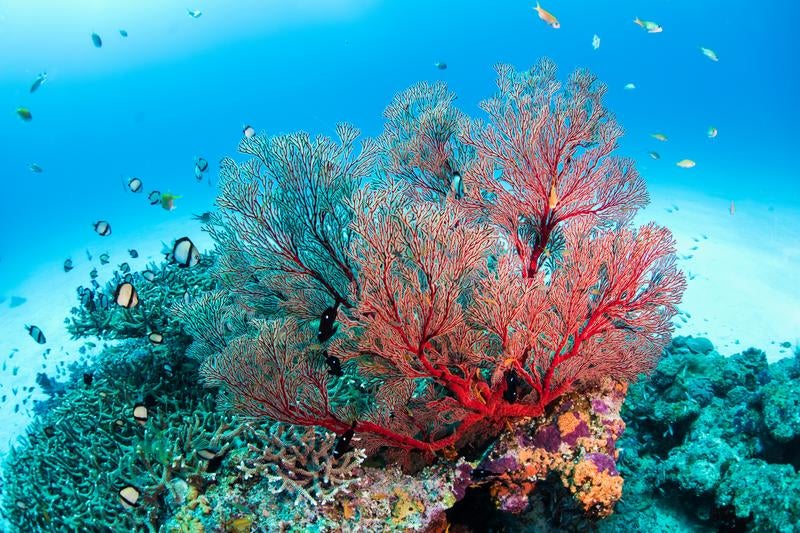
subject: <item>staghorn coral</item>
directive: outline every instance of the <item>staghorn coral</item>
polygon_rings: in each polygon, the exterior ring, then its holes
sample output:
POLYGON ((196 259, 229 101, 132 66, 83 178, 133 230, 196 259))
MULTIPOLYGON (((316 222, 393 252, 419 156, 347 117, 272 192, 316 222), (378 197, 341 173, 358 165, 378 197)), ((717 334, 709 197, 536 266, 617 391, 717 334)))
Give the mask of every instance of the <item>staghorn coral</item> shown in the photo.
POLYGON ((554 64, 544 61, 527 73, 499 66, 499 94, 483 103, 491 123, 470 122, 451 106, 454 97, 441 86, 419 85, 398 96, 386 112, 388 123, 381 141, 381 176, 359 189, 377 154, 369 140, 358 157, 352 155, 356 130, 339 127, 340 145, 324 138, 312 143, 304 134, 245 140, 239 149, 255 158, 241 165, 223 164, 219 215, 213 233, 227 258, 218 274, 232 306, 246 310, 251 329, 206 358, 201 371, 209 385, 220 388, 224 403, 250 415, 345 433, 354 423, 369 453, 383 447, 446 453, 499 430, 505 420, 543 415, 546 407, 570 390, 604 379, 631 380, 652 368, 670 336, 670 322, 686 283, 674 264, 674 242, 669 231, 651 224, 636 229, 629 226, 633 213, 647 201, 644 185, 630 161, 611 155, 622 131, 600 102, 606 88, 587 72, 576 72, 563 87, 556 79, 554 64), (374 384, 367 407, 342 409, 330 395, 333 382, 323 364, 326 355, 374 384), (314 343, 311 321, 326 314, 341 322, 314 343), (445 189, 448 170, 455 180, 455 166, 462 166, 464 191, 445 189))
MULTIPOLYGON (((114 276, 103 288, 91 292, 91 298, 85 298, 78 306, 71 308, 71 316, 65 320, 67 329, 74 339, 94 336, 104 339, 144 338, 154 330, 164 335, 165 342, 175 341, 186 343, 186 336, 181 334, 181 323, 174 315, 168 312, 172 305, 187 300, 214 289, 218 282, 207 274, 213 263, 208 255, 202 256, 199 264, 191 268, 180 268, 175 264, 162 263, 158 265, 151 263, 147 268, 155 275, 152 280, 145 279, 141 273, 130 274, 115 271, 114 276), (140 305, 129 309, 114 304, 114 296, 117 286, 128 278, 137 290, 140 305)), ((81 291, 90 291, 81 287, 78 292, 81 300, 81 291)))
POLYGON ((359 472, 359 466, 365 457, 361 449, 350 450, 337 458, 333 453, 338 438, 332 433, 324 433, 312 427, 303 428, 276 423, 267 430, 256 430, 253 435, 260 443, 249 445, 249 458, 237 465, 246 480, 255 476, 266 479, 273 494, 284 493, 295 496, 294 505, 301 505, 303 500, 308 504, 315 506, 331 502, 341 493, 347 493, 349 486, 355 482, 359 472))
POLYGON ((136 339, 107 349, 97 363, 92 387, 69 387, 37 421, 6 458, 4 466, 3 510, 10 523, 17 526, 24 524, 43 530, 140 530, 157 531, 163 514, 169 506, 177 506, 185 495, 181 487, 187 481, 203 487, 213 480, 213 474, 206 472, 207 463, 198 457, 197 450, 215 446, 223 455, 245 428, 215 409, 213 396, 200 387, 196 379, 197 365, 182 363, 163 352, 142 347, 146 340, 136 339), (126 511, 119 502, 118 491, 131 483, 141 492, 139 506, 126 511), (133 407, 138 401, 148 404, 148 417, 144 426, 133 419, 133 407), (174 370, 168 374, 163 368, 168 362, 174 370))

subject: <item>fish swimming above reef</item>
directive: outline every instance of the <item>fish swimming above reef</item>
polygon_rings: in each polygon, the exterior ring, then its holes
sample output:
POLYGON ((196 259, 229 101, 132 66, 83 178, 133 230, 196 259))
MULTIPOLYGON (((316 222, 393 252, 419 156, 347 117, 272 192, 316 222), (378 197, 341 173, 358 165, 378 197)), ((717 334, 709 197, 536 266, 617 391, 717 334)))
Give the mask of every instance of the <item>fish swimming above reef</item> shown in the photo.
POLYGON ((119 306, 130 309, 138 305, 139 303, 139 299, 138 294, 134 286, 129 282, 122 282, 117 288, 114 295, 115 301, 119 306))
POLYGON ((455 171, 452 173, 451 188, 453 192, 455 200, 459 200, 463 198, 465 194, 464 190, 463 179, 459 171, 455 171))
POLYGON ((667 142, 669 138, 665 135, 661 133, 655 133, 650 136, 657 140, 663 142, 667 142))
POLYGON ((146 406, 142 403, 138 403, 134 405, 133 414, 133 419, 141 425, 145 425, 148 419, 148 410, 146 406))
POLYGON ((207 447, 196 450, 199 458, 207 462, 206 471, 212 473, 218 470, 225 455, 225 454, 214 448, 207 447))
POLYGON ((183 237, 176 240, 173 246, 169 259, 177 264, 179 268, 186 268, 196 266, 200 261, 200 252, 188 237, 183 237))
POLYGON ((243 135, 247 138, 249 139, 255 136, 256 133, 254 128, 250 125, 246 125, 243 129, 243 135))
POLYGON ((644 29, 649 33, 661 33, 663 30, 663 28, 655 22, 642 20, 636 17, 633 22, 638 25, 644 29))
POLYGON ((446 70, 448 67, 447 63, 438 61, 434 63, 434 65, 435 67, 440 70, 446 70))
POLYGON ((716 138, 718 134, 718 132, 717 128, 712 126, 708 128, 707 133, 707 137, 711 139, 716 138))
POLYGON ((539 18, 545 22, 549 25, 554 29, 560 29, 560 23, 554 15, 543 9, 537 0, 536 6, 533 8, 538 14, 539 18))
POLYGON ((160 191, 156 190, 148 194, 148 200, 151 206, 152 205, 158 205, 161 201, 161 195, 160 191))
POLYGON ((140 496, 140 491, 132 485, 128 485, 123 488, 119 491, 119 498, 120 502, 125 509, 130 509, 138 506, 138 500, 140 496))
POLYGON ((174 203, 176 199, 180 199, 182 197, 180 196, 172 194, 168 192, 161 195, 160 201, 162 208, 166 210, 171 211, 175 209, 175 205, 174 203))
POLYGON ((719 61, 718 57, 714 51, 708 48, 702 47, 700 47, 701 52, 712 61, 717 62, 719 61))
POLYGON ((128 37, 128 33, 126 30, 122 29, 120 29, 119 32, 120 35, 124 38, 128 37))
POLYGON ((346 431, 341 435, 337 438, 332 454, 333 458, 336 459, 340 458, 343 455, 350 449, 350 444, 354 436, 355 432, 356 423, 354 421, 351 428, 346 431))
POLYGON ((137 250, 133 249, 129 249, 128 252, 131 258, 135 258, 134 259, 139 257, 139 254, 137 250))
POLYGON ((39 165, 35 163, 31 163, 29 166, 30 171, 34 173, 41 173, 43 172, 43 168, 39 165))
POLYGON ((595 33, 592 40, 592 46, 594 50, 595 50, 599 49, 601 41, 599 36, 595 33))
POLYGON ((32 119, 32 115, 31 111, 27 108, 23 107, 20 107, 16 109, 16 111, 17 115, 24 121, 31 121, 32 119))
POLYGON ((327 308, 323 311, 320 319, 320 323, 317 337, 320 342, 325 342, 331 338, 336 332, 338 328, 335 324, 334 326, 338 310, 339 303, 338 300, 335 305, 327 308))
POLYGON ((659 153, 654 151, 652 151, 648 152, 648 154, 651 158, 655 160, 659 160, 661 156, 660 155, 659 153))
POLYGON ((73 262, 71 258, 69 258, 65 260, 63 264, 63 268, 64 272, 68 272, 72 270, 74 267, 73 262))
POLYGON ((195 167, 201 172, 205 172, 208 168, 209 165, 207 160, 206 159, 202 157, 198 157, 195 161, 195 167))
POLYGON ((142 191, 143 184, 140 178, 135 177, 131 177, 128 181, 128 189, 134 193, 138 193, 142 191))
POLYGON ((111 226, 107 221, 101 220, 94 223, 93 228, 97 234, 103 237, 107 236, 111 234, 111 226))
POLYGON ((36 92, 47 79, 47 76, 46 72, 42 72, 36 77, 29 90, 30 94, 36 92))
POLYGON ((187 9, 188 14, 193 18, 197 19, 198 18, 201 16, 202 16, 202 12, 199 10, 195 10, 187 9))
POLYGON ((26 325, 25 328, 28 332, 31 337, 39 344, 45 344, 46 340, 45 335, 39 327, 35 325, 29 325, 31 326, 26 325))
POLYGON ((328 367, 328 374, 339 377, 343 375, 341 365, 341 361, 337 357, 328 354, 327 350, 323 350, 322 354, 328 367))
POLYGON ((624 87, 625 90, 631 90, 636 89, 636 85, 633 83, 627 83, 624 87))
POLYGON ((200 222, 206 223, 210 222, 211 218, 211 212, 206 211, 198 215, 193 213, 192 218, 195 220, 202 221, 200 222))
POLYGON ((686 169, 695 167, 697 165, 696 164, 693 160, 689 159, 684 159, 676 163, 676 165, 682 168, 686 168, 686 169))
POLYGON ((110 255, 106 252, 107 253, 102 253, 99 257, 99 259, 102 265, 108 264, 110 261, 110 255))
POLYGON ((93 45, 97 48, 101 48, 103 44, 102 41, 101 37, 96 33, 92 33, 91 37, 93 45))

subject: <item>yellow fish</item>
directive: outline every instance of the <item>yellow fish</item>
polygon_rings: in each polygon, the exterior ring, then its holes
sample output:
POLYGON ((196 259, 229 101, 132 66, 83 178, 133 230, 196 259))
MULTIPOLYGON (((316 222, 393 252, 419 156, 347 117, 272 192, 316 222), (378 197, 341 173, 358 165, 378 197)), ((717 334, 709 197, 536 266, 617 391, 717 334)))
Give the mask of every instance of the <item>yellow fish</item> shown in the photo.
POLYGON ((682 168, 692 168, 697 164, 692 160, 688 159, 684 159, 676 163, 676 165, 682 168))
POLYGON ((559 200, 556 189, 555 184, 556 183, 552 183, 550 188, 548 200, 548 206, 551 210, 556 208, 559 200))
POLYGON ((654 138, 662 142, 666 142, 668 140, 667 136, 661 133, 657 133, 650 135, 654 138))
POLYGON ((708 138, 714 138, 718 135, 718 131, 716 127, 709 127, 707 131, 707 134, 708 138))
POLYGON ((560 28, 560 24, 556 17, 541 7, 538 1, 536 5, 533 9, 538 13, 539 18, 549 24, 552 28, 556 29, 560 28))

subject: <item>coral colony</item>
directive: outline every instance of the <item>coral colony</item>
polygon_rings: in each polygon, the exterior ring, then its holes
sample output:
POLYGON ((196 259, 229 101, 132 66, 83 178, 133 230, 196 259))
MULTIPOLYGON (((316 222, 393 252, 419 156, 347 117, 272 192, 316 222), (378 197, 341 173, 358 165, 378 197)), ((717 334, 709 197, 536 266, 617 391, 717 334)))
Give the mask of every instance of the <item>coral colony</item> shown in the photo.
POLYGON ((380 138, 359 140, 356 128, 339 124, 336 140, 299 133, 271 137, 251 131, 238 146, 246 161, 223 160, 217 211, 207 221, 217 250, 183 265, 173 249, 172 263, 121 276, 102 290, 84 292, 69 324, 74 335, 126 339, 97 362, 94 381, 63 391, 43 408, 39 427, 14 452, 3 495, 8 519, 47 528, 98 527, 180 531, 316 528, 324 531, 358 526, 370 530, 445 528, 479 492, 503 513, 533 513, 542 521, 555 514, 543 498, 556 478, 579 515, 593 519, 610 515, 622 489, 616 444, 625 426, 619 415, 628 382, 653 369, 670 338, 670 323, 686 284, 674 261, 674 243, 669 230, 650 224, 635 229, 630 219, 649 199, 632 161, 612 154, 623 131, 601 104, 606 87, 582 70, 561 84, 554 64, 545 59, 527 73, 499 66, 497 94, 481 104, 487 121, 472 120, 454 107, 455 96, 442 84, 420 83, 397 95, 385 112, 386 126, 380 138), (85 483, 94 456, 104 474, 93 488, 85 483), (25 480, 43 488, 39 496, 25 496, 25 480), (136 305, 121 306, 120 293, 136 294, 136 305), (215 407, 203 385, 219 393, 215 407))

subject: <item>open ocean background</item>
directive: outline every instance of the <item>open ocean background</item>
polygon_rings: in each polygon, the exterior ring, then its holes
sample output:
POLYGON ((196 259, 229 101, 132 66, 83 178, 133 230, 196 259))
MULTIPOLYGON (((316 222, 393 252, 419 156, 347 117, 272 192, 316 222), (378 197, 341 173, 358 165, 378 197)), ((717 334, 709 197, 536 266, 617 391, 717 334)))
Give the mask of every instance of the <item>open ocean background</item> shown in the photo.
MULTIPOLYGON (((161 243, 188 233, 199 240, 200 226, 190 215, 211 209, 216 193, 216 165, 223 156, 234 155, 245 124, 267 135, 298 130, 331 134, 337 121, 350 121, 371 137, 382 132, 382 111, 397 92, 420 80, 447 82, 465 113, 478 116, 477 103, 495 92, 494 64, 504 61, 524 70, 546 55, 557 62, 563 79, 576 67, 587 67, 609 86, 606 103, 627 131, 618 152, 637 159, 654 201, 641 219, 655 219, 675 230, 687 270, 698 272, 686 295, 692 318, 682 328, 743 343, 796 342, 800 331, 800 206, 800 173, 796 156, 800 114, 797 24, 800 4, 789 1, 548 1, 542 6, 560 19, 561 29, 552 29, 537 17, 531 1, 259 0, 177 2, 156 0, 103 1, 1 0, 0 5, 0 289, 0 359, 20 350, 0 378, 4 388, 32 386, 36 371, 75 357, 61 323, 74 303, 74 287, 88 283, 87 271, 97 265, 103 284, 119 262, 142 268, 149 257, 160 259, 161 243), (174 212, 148 205, 145 195, 154 189, 179 195, 174 212), (40 324, 50 341, 45 348, 33 343, 23 325, 40 324), (211 162, 207 179, 199 183, 192 172, 197 155, 211 162), (664 33, 649 34, 632 22, 635 16, 661 24, 664 33), (144 194, 131 194, 123 184, 133 175, 144 181, 144 194), (113 233, 101 239, 91 228, 96 220, 109 220, 113 233), (48 79, 33 95, 28 91, 36 76, 46 70, 48 79), (695 255, 689 251, 701 232, 710 238, 695 255), (21 106, 31 109, 33 121, 23 122, 14 111, 21 106), (674 164, 685 157, 698 162, 694 169, 681 169, 674 164), (716 51, 720 62, 713 62, 700 52, 701 45, 716 51), (96 256, 110 250, 112 263, 101 268, 96 256), (65 274, 61 265, 70 256, 77 268, 65 274), (130 262, 126 249, 137 248, 142 257, 130 262), (92 46, 93 31, 103 38, 103 48, 92 46), (51 348, 56 355, 42 363, 42 349, 51 348), (12 295, 27 299, 20 306, 9 307, 12 295), (659 131, 670 138, 665 144, 650 137, 659 131), (190 18, 186 8, 202 10, 202 17, 190 18), (591 46, 594 33, 602 39, 598 51, 591 46), (705 133, 711 125, 720 133, 712 140, 705 133), (42 174, 29 171, 32 162, 43 168, 42 174), (653 149, 662 155, 656 162, 647 155, 653 149), (447 62, 446 71, 435 68, 436 61, 447 62), (764 324, 778 325, 775 335, 764 324), (734 200, 737 214, 728 214, 734 200)), ((9 437, 24 420, 5 402, 1 408, 9 437)))

